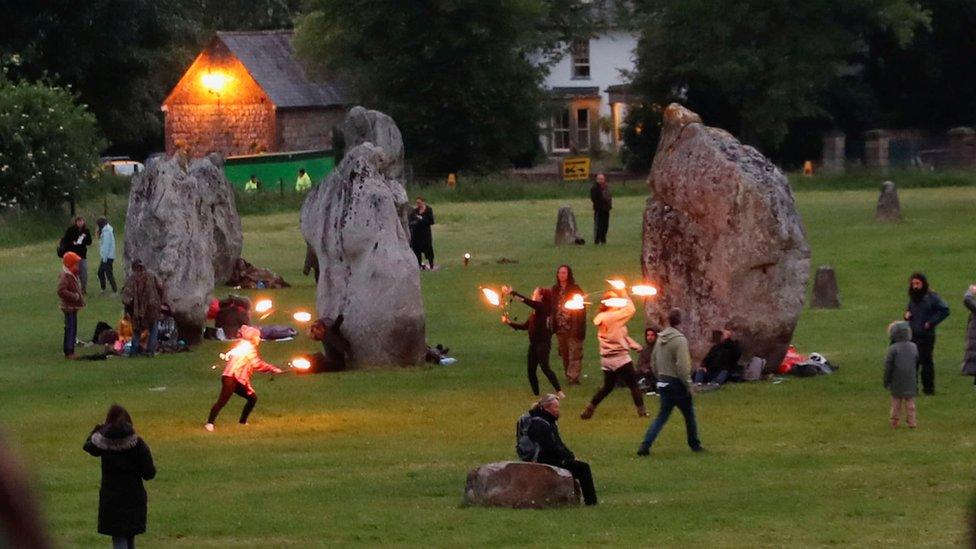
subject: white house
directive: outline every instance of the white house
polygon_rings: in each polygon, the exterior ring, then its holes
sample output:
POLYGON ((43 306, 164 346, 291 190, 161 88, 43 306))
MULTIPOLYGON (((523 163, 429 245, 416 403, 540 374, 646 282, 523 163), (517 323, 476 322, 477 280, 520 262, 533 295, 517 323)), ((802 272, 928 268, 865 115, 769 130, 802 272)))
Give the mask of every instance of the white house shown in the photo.
POLYGON ((552 116, 540 124, 540 140, 546 152, 553 155, 567 154, 572 152, 587 153, 599 148, 617 150, 620 145, 620 130, 629 102, 627 82, 622 71, 631 71, 634 67, 634 53, 638 38, 634 32, 609 28, 588 39, 579 40, 567 46, 567 53, 552 64, 545 82, 552 100, 552 116))

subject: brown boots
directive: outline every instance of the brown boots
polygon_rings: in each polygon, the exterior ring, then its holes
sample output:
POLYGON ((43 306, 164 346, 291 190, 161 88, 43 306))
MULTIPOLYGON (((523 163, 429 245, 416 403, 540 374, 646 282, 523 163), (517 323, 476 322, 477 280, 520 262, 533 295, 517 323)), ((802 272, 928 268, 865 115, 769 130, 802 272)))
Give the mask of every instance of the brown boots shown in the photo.
POLYGON ((645 406, 641 405, 641 406, 637 407, 637 415, 640 417, 648 417, 649 415, 647 411, 646 410, 645 406))

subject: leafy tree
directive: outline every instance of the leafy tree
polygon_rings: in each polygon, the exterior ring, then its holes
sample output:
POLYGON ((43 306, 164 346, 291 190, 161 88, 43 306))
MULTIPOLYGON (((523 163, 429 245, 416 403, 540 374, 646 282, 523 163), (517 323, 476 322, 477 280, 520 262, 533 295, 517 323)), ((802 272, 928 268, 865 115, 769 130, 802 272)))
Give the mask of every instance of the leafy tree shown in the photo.
POLYGON ((46 83, 14 82, 8 78, 5 69, 0 75, 0 149, 0 204, 34 208, 41 207, 54 207, 64 202, 66 196, 73 196, 82 184, 94 180, 99 151, 105 146, 98 134, 96 120, 83 104, 78 104, 69 90, 46 83))

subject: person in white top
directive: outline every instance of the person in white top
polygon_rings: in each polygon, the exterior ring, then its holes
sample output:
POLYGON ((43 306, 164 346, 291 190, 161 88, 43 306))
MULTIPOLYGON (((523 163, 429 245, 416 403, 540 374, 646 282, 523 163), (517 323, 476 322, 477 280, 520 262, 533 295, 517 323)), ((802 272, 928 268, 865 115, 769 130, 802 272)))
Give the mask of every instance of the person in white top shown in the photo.
POLYGON ((98 235, 100 242, 99 250, 100 254, 100 264, 97 273, 102 293, 106 293, 106 281, 111 287, 113 295, 117 293, 117 286, 114 274, 113 267, 115 256, 115 244, 114 230, 105 217, 100 217, 96 222, 98 229, 98 235))

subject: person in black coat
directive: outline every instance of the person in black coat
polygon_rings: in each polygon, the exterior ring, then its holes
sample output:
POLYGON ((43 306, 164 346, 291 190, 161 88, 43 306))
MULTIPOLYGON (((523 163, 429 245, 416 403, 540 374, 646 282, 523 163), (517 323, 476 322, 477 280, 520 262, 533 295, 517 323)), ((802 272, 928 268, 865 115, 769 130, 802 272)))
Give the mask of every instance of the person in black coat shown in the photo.
POLYGON ((594 185, 591 187, 590 196, 594 212, 594 227, 595 233, 594 244, 606 244, 606 237, 609 225, 610 213, 612 209, 612 195, 607 183, 605 175, 601 173, 596 176, 594 185))
POLYGON ((529 339, 529 347, 527 355, 527 375, 534 395, 539 396, 539 383, 536 369, 541 369, 556 391, 559 398, 564 398, 559 381, 550 366, 551 338, 550 316, 551 310, 549 289, 535 288, 531 299, 526 297, 507 286, 503 286, 503 293, 528 305, 533 311, 525 323, 516 323, 511 321, 506 313, 500 320, 515 330, 523 330, 528 331, 529 339))
POLYGON ((947 318, 950 313, 948 305, 938 294, 930 289, 927 279, 923 273, 917 272, 910 275, 909 298, 904 318, 909 321, 912 332, 912 340, 918 348, 920 371, 924 394, 933 395, 935 391, 935 374, 933 354, 936 336, 935 330, 937 325, 947 318))
POLYGON ((693 374, 693 380, 697 385, 708 384, 716 387, 725 383, 737 370, 742 351, 738 342, 733 339, 733 332, 729 330, 722 330, 718 339, 708 352, 698 369, 693 374))
POLYGON ((342 334, 341 327, 344 321, 344 315, 339 314, 333 322, 324 317, 319 319, 310 326, 309 333, 311 339, 322 342, 324 354, 312 367, 313 372, 334 372, 346 370, 347 364, 347 359, 352 350, 350 341, 342 334))
POLYGON ((74 219, 73 224, 68 227, 58 246, 58 256, 62 258, 66 252, 75 252, 81 259, 78 276, 80 281, 83 294, 87 294, 87 283, 88 279, 87 262, 87 248, 93 243, 91 232, 86 226, 85 219, 79 216, 74 219))
POLYGON ((435 223, 432 208, 429 207, 423 197, 416 198, 416 206, 409 215, 408 220, 411 233, 410 238, 410 246, 417 258, 419 266, 423 269, 423 256, 426 256, 429 265, 429 269, 434 270, 434 257, 432 241, 432 231, 431 227, 435 223))
POLYGON ((560 415, 560 401, 556 395, 549 394, 538 401, 528 413, 534 418, 529 427, 528 432, 528 437, 540 447, 536 462, 550 465, 568 470, 575 479, 579 481, 585 505, 596 505, 597 497, 589 464, 585 462, 577 460, 574 453, 564 444, 559 433, 557 422, 560 415))
POLYGON ((142 481, 155 478, 156 471, 150 449, 143 439, 136 434, 129 413, 120 405, 113 405, 109 410, 104 424, 96 425, 83 447, 86 452, 101 459, 102 480, 99 495, 98 533, 113 537, 113 547, 134 549, 134 536, 146 532, 147 494, 142 481))

